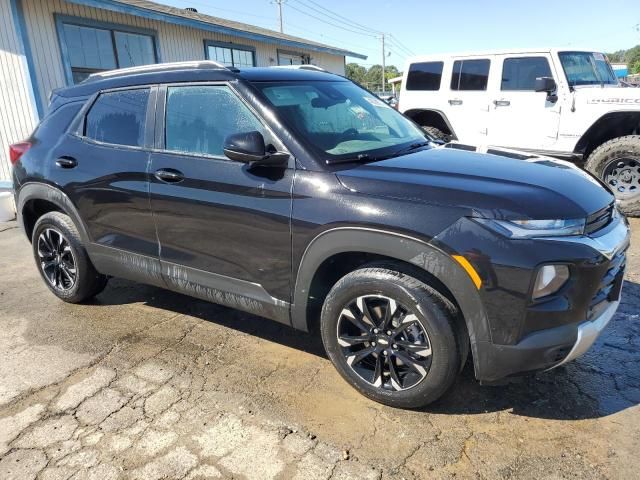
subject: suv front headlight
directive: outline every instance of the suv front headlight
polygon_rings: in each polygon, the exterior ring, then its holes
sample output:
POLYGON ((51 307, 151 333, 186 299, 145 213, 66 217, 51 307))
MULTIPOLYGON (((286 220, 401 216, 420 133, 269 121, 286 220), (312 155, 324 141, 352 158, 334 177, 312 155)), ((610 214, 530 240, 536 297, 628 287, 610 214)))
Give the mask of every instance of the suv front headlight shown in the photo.
POLYGON ((585 219, 551 220, 502 220, 479 218, 473 218, 478 222, 486 226, 496 232, 510 238, 534 238, 539 237, 562 236, 583 235, 585 226, 585 219))

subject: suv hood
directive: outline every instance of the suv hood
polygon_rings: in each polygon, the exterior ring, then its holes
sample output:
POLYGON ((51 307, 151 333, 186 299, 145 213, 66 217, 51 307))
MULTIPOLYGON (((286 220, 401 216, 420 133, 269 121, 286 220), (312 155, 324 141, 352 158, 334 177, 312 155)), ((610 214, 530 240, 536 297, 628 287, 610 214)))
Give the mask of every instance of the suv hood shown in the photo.
POLYGON ((583 218, 609 205, 615 198, 598 180, 568 162, 506 151, 493 150, 486 154, 474 152, 475 148, 458 144, 450 144, 446 146, 416 152, 391 159, 375 162, 336 172, 339 179, 346 188, 367 194, 467 209, 469 215, 480 215, 488 218, 511 219, 560 219, 583 218))

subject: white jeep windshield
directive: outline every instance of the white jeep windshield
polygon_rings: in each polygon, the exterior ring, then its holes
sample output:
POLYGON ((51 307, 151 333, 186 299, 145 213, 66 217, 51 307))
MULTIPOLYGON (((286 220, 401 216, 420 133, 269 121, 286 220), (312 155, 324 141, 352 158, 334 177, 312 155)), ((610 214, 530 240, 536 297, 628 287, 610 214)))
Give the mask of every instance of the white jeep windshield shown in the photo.
POLYGON ((577 52, 559 52, 558 54, 568 82, 571 87, 575 86, 592 85, 616 85, 618 81, 612 69, 605 56, 601 53, 577 52))
POLYGON ((295 129, 318 150, 336 160, 361 156, 370 158, 392 154, 401 148, 426 141, 425 135, 418 127, 378 98, 352 83, 343 81, 332 82, 322 81, 255 83, 290 127, 295 129))

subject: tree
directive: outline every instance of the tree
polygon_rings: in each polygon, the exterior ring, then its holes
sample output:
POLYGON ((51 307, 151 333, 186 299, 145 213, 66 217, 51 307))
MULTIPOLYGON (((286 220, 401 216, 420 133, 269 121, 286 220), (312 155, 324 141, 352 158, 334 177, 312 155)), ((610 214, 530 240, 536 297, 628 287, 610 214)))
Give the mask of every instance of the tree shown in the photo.
POLYGON ((367 73, 367 69, 361 65, 354 63, 348 63, 345 68, 346 77, 353 81, 361 84, 365 84, 365 77, 367 73))
POLYGON ((626 51, 625 57, 625 61, 629 67, 629 70, 636 69, 638 64, 640 64, 640 45, 636 45, 636 46, 626 51))
POLYGON ((618 50, 618 51, 611 53, 606 54, 607 57, 611 63, 623 63, 625 60, 625 56, 626 50, 618 50))

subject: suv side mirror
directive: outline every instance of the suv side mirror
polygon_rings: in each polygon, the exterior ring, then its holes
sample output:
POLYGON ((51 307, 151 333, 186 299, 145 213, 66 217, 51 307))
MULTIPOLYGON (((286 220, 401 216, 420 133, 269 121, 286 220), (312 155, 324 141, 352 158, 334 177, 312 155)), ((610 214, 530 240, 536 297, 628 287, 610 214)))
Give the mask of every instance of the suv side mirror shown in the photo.
POLYGON ((556 90, 557 86, 555 80, 551 77, 538 77, 535 81, 535 92, 545 92, 550 93, 556 90))
POLYGON ((269 152, 264 140, 263 135, 257 131, 238 133, 230 135, 226 137, 223 145, 223 152, 229 159, 245 163, 260 165, 285 165, 290 155, 284 152, 269 152))
POLYGON ((555 92, 557 88, 557 85, 555 81, 552 77, 538 77, 535 81, 535 92, 547 92, 547 101, 554 103, 558 100, 558 96, 555 92))

